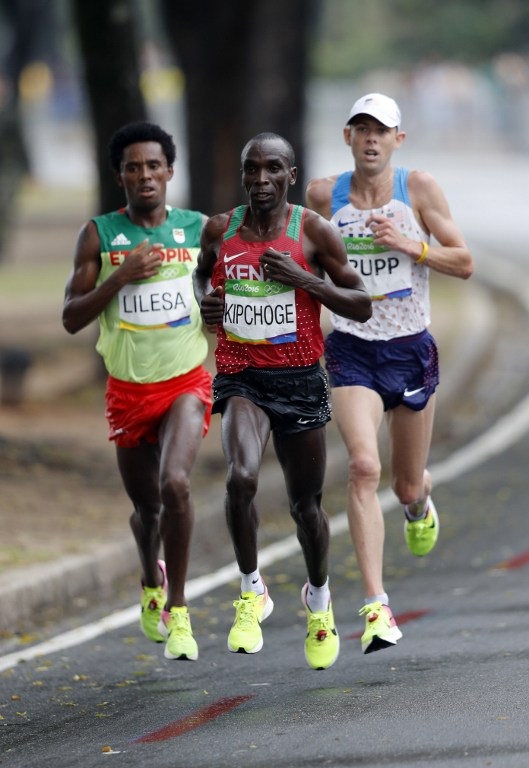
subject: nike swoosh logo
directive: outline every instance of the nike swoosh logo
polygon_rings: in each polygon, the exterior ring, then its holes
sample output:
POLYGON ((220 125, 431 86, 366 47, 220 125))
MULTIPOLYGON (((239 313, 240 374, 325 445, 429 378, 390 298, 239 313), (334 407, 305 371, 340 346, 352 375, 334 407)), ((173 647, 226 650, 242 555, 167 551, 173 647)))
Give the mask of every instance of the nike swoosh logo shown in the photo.
POLYGON ((405 397, 410 397, 424 390, 425 388, 424 386, 413 390, 408 390, 407 387, 403 393, 404 398, 405 397))
POLYGON ((363 220, 360 219, 356 220, 352 220, 344 222, 341 220, 338 221, 337 226, 340 228, 357 223, 359 223, 363 220))
POLYGON ((302 425, 304 424, 313 423, 318 420, 316 418, 310 419, 303 419, 299 418, 297 421, 297 423, 302 425))
POLYGON ((236 258, 243 255, 247 253, 247 251, 244 251, 230 256, 229 257, 226 253, 224 256, 224 263, 228 263, 235 259, 236 258))

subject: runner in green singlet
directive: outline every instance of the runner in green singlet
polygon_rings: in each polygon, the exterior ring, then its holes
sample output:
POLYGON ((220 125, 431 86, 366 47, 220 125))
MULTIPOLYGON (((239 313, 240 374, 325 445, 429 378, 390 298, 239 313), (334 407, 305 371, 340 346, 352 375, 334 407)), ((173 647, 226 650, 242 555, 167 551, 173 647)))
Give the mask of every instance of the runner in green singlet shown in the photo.
POLYGON ((172 137, 152 123, 131 123, 115 133, 109 144, 110 161, 118 183, 123 189, 127 204, 123 209, 93 218, 83 226, 78 239, 72 273, 67 283, 62 320, 67 332, 76 333, 97 319, 100 331, 97 347, 109 374, 106 392, 106 413, 124 487, 134 507, 130 521, 142 568, 141 627, 149 640, 165 643, 165 658, 194 660, 199 656, 184 595, 194 511, 190 494, 190 475, 202 438, 208 429, 211 411, 211 375, 203 366, 208 349, 192 287, 192 272, 196 264, 200 234, 206 217, 199 212, 172 208, 166 204, 167 185, 172 177, 176 151, 172 137), (163 544, 164 560, 158 557, 163 544))

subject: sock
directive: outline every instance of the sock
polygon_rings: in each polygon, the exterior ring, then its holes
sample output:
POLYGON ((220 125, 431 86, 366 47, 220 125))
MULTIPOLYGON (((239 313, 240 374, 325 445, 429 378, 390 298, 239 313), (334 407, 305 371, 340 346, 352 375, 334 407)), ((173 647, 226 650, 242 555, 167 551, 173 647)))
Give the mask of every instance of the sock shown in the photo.
POLYGON ((389 605, 389 599, 387 593, 379 594, 364 598, 364 604, 367 605, 372 603, 379 602, 384 605, 389 605))
POLYGON ((312 612, 325 612, 328 610, 330 599, 329 581, 328 577, 326 583, 320 587, 314 587, 308 580, 308 586, 306 594, 306 601, 307 605, 312 612))
POLYGON ((412 504, 404 506, 405 515, 409 522, 415 522, 424 519, 427 515, 429 507, 429 503, 430 497, 428 496, 423 503, 423 508, 421 514, 414 514, 410 508, 412 508, 415 510, 420 507, 420 502, 416 502, 412 504))
POLYGON ((264 588, 264 584, 260 575, 259 568, 250 574, 245 574, 241 572, 241 594, 247 592, 253 592, 259 595, 263 594, 265 590, 264 588))

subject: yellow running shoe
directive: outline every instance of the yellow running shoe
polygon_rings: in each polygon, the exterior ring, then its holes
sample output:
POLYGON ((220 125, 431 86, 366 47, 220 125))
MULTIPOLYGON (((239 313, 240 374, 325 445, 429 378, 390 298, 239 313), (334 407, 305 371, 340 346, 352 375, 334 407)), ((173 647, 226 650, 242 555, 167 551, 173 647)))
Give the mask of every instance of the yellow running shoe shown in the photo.
POLYGON ((359 616, 365 616, 365 630, 361 638, 362 653, 366 654, 396 645, 397 641, 402 638, 402 634, 397 625, 390 607, 379 602, 363 605, 359 612, 359 616))
POLYGON ((164 641, 164 636, 161 635, 158 628, 166 601, 166 593, 167 579, 165 562, 158 559, 158 564, 162 572, 163 578, 162 585, 157 587, 142 587, 140 624, 143 632, 149 640, 160 643, 164 641))
POLYGON ((406 518, 404 526, 405 537, 407 545, 412 554, 418 557, 428 554, 434 547, 437 541, 439 533, 439 519, 433 502, 430 498, 428 511, 425 518, 415 521, 410 521, 406 518))
POLYGON ((236 610, 235 619, 229 633, 227 644, 230 651, 236 653, 255 653, 261 650, 264 642, 260 625, 272 612, 274 605, 265 586, 265 592, 261 595, 251 592, 242 593, 239 599, 235 600, 233 604, 236 610))
POLYGON ((168 659, 197 660, 198 656, 198 647, 193 635, 187 606, 180 607, 171 607, 169 611, 163 611, 159 624, 159 631, 167 640, 164 652, 164 656, 168 659))
POLYGON ((331 666, 338 658, 340 646, 339 637, 334 620, 331 601, 329 601, 328 610, 323 612, 312 612, 307 604, 306 599, 308 584, 305 584, 301 592, 301 598, 307 614, 307 633, 305 641, 305 658, 310 667, 317 670, 325 669, 331 666))

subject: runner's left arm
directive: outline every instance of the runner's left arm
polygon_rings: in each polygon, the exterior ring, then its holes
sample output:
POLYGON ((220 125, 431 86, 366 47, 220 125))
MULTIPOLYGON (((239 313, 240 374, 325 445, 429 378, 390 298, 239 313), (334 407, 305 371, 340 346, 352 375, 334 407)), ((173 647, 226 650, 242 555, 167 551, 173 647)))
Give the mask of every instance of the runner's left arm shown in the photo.
POLYGON ((431 174, 421 171, 410 171, 408 179, 408 187, 413 210, 424 231, 434 237, 436 242, 425 247, 425 243, 405 237, 397 230, 391 220, 383 216, 376 214, 365 222, 373 232, 373 244, 406 253, 414 261, 418 261, 428 267, 443 274, 467 280, 473 274, 473 260, 469 249, 459 228, 453 220, 447 200, 441 188, 431 174))
POLYGON ((226 214, 220 214, 207 220, 201 232, 200 251, 197 260, 197 265, 193 273, 193 285, 195 297, 199 306, 205 325, 210 332, 214 332, 217 325, 223 321, 224 305, 224 296, 220 286, 212 291, 211 284, 211 279, 218 256, 222 234, 225 230, 227 218, 226 214))
POLYGON ((261 260, 269 278, 304 290, 319 301, 330 310, 349 319, 365 323, 372 315, 372 302, 359 275, 349 263, 342 237, 332 225, 317 213, 307 210, 304 223, 303 252, 313 271, 305 270, 290 258, 270 248, 262 255, 261 260), (331 280, 325 280, 326 274, 331 280))

